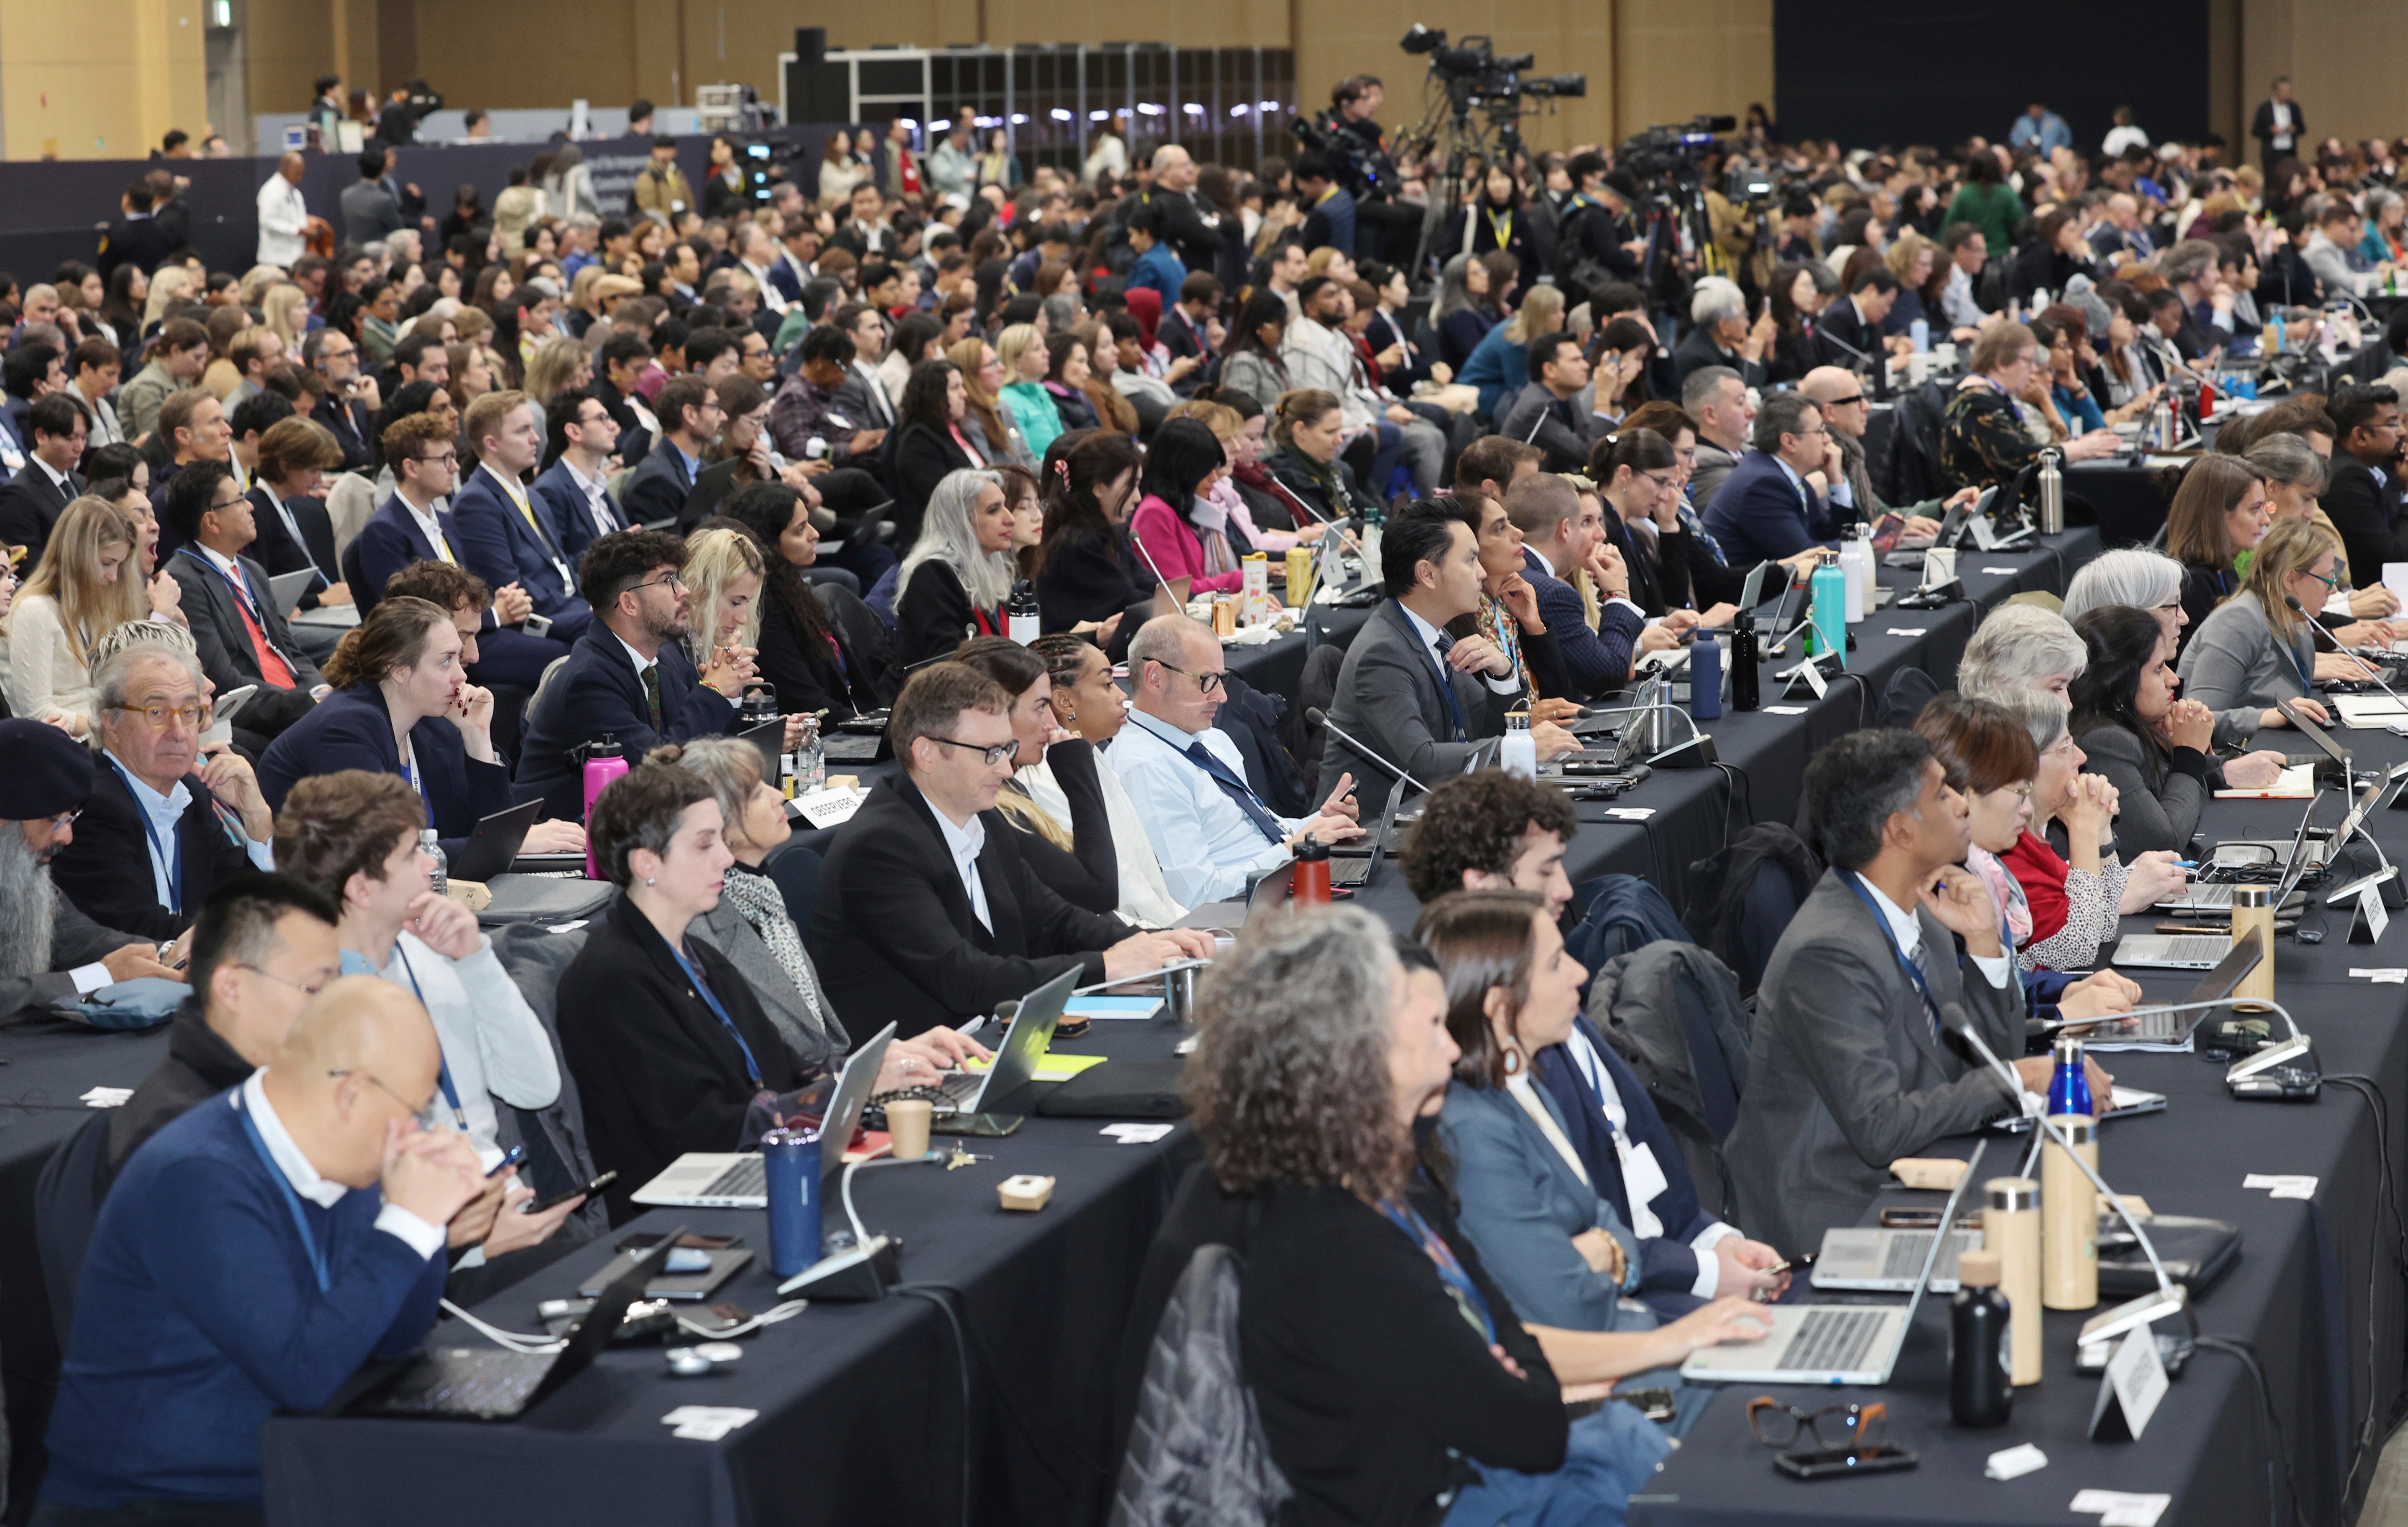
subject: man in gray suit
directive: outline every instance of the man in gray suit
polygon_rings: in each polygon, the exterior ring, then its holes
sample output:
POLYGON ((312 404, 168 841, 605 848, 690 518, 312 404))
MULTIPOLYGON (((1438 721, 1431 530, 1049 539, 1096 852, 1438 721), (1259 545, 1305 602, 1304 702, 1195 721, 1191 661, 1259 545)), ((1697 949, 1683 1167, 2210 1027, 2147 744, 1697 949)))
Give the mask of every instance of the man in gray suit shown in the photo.
MULTIPOLYGON (((2001 1057, 2021 1057, 2025 1001, 1995 906, 1985 884, 1959 865, 1969 843, 1969 807, 1923 737, 1901 730, 1866 730, 1843 736, 1817 754, 1805 774, 1806 817, 1819 824, 1830 867, 1799 909, 1768 961, 1751 1049, 1751 1084, 1726 1148, 1742 1227, 1789 1258, 1818 1250, 1825 1229, 1856 1224, 1881 1189, 1890 1163, 2012 1109, 1999 1078, 1941 1030, 1940 1014, 1956 1005, 2001 1057)), ((2009 1060, 2028 1091, 2044 1093, 2052 1066, 2047 1056, 2009 1060)), ((2092 1084, 2102 1097, 2109 1079, 2093 1066, 2092 1084)))
MULTIPOLYGON (((1383 530, 1381 571, 1388 593, 1348 650, 1332 700, 1320 775, 1323 792, 1349 771, 1359 780, 1385 778, 1400 767, 1426 788, 1462 771, 1481 740, 1501 735, 1508 712, 1529 705, 1511 659, 1484 636, 1455 638, 1442 630, 1446 623, 1479 609, 1483 571, 1469 509, 1415 503, 1395 516, 1383 530), (1369 760, 1340 735, 1341 730, 1381 756, 1369 760)), ((1578 749, 1577 739, 1555 723, 1536 721, 1531 729, 1541 762, 1578 749)))

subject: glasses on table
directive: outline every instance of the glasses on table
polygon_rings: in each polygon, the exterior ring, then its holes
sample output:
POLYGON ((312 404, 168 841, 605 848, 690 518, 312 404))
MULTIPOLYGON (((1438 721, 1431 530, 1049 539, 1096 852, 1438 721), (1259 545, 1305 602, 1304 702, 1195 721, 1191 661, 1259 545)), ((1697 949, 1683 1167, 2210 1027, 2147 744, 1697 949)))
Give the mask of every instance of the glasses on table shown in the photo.
POLYGON ((985 765, 990 767, 1010 758, 1016 752, 1018 745, 1016 740, 990 746, 978 745, 925 734, 930 740, 979 754, 985 765))
POLYGON ((1886 1440, 1886 1403, 1833 1406, 1808 1412, 1764 1395, 1749 1401, 1747 1413, 1750 1429, 1757 1443, 1775 1448, 1788 1448, 1805 1434, 1826 1449, 1878 1449, 1886 1440))

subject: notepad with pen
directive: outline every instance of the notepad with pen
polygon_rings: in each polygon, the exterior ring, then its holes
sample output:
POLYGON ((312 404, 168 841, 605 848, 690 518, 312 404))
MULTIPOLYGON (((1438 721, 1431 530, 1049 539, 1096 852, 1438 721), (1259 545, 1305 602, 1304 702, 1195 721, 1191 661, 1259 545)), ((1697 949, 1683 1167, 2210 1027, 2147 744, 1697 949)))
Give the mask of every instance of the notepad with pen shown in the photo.
POLYGON ((2263 788, 2225 788, 2214 792, 2216 799, 2310 799, 2315 795, 2314 765, 2301 764, 2285 767, 2274 783, 2263 788))

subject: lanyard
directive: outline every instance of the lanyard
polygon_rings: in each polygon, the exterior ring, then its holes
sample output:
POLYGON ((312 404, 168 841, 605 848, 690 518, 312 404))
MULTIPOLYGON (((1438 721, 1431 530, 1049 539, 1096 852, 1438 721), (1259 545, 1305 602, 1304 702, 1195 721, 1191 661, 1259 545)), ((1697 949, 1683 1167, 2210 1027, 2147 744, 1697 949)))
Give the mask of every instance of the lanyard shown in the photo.
POLYGON ((400 760, 397 765, 398 774, 420 796, 425 810, 425 821, 430 827, 436 824, 428 780, 423 771, 414 766, 414 748, 410 758, 400 760))
POLYGON ((174 844, 172 858, 161 840, 150 814, 135 790, 133 777, 113 756, 104 752, 104 756, 126 782, 136 814, 165 887, 165 902, 171 914, 180 917, 182 893, 180 833, 171 828, 169 837, 174 844))
MULTIPOLYGON (((463 1135, 469 1135, 469 1127, 460 1097, 448 1065, 448 1058, 443 1056, 438 1043, 438 1080, 441 1092, 452 1111, 457 1130, 463 1135)), ((428 1007, 422 988, 405 950, 396 941, 394 953, 401 962, 406 974, 423 1008, 428 1007)))
POLYGON ((749 1080, 757 1091, 764 1086, 764 1080, 752 1050, 720 1001, 708 986, 695 964, 690 963, 680 950, 671 946, 672 957, 714 1015, 734 1039, 741 1051, 749 1080))
POLYGON ((241 1106, 238 1100, 236 1106, 237 1115, 251 1147, 284 1197, 311 1264, 317 1285, 322 1294, 330 1291, 330 1279, 327 1257, 318 1245, 298 1195, 283 1170, 274 1160, 248 1109, 241 1106))
POLYGON ((1905 955, 1887 917, 1874 901, 1854 872, 1843 874, 1843 880, 1865 905, 1885 935, 1899 964, 1916 987, 1928 1010, 1936 1040, 1942 1028, 1938 1006, 1922 970, 1905 955))
POLYGON ((1512 214, 1509 211, 1500 219, 1492 207, 1486 210, 1485 214, 1498 250, 1505 250, 1510 245, 1512 228, 1512 214))
POLYGON ((189 547, 181 548, 181 552, 224 578, 231 586, 238 601, 265 635, 266 627, 259 609, 244 581, 234 574, 217 566, 215 563, 200 555, 189 547))
POLYGON ((1418 1244, 1469 1322, 1478 1326, 1491 1345, 1497 1341, 1497 1326, 1486 1301, 1448 1246, 1410 1205, 1391 1202, 1380 1205, 1381 1212, 1418 1244))

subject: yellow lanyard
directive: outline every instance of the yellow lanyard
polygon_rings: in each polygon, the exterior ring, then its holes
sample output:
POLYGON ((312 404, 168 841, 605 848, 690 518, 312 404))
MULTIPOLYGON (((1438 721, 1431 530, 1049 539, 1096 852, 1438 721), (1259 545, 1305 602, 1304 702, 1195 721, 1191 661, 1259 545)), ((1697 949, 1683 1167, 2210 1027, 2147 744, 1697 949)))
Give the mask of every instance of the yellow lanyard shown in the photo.
POLYGON ((1500 221, 1494 209, 1487 209, 1486 214, 1498 249, 1504 250, 1510 246, 1512 223, 1512 214, 1509 211, 1500 221))

